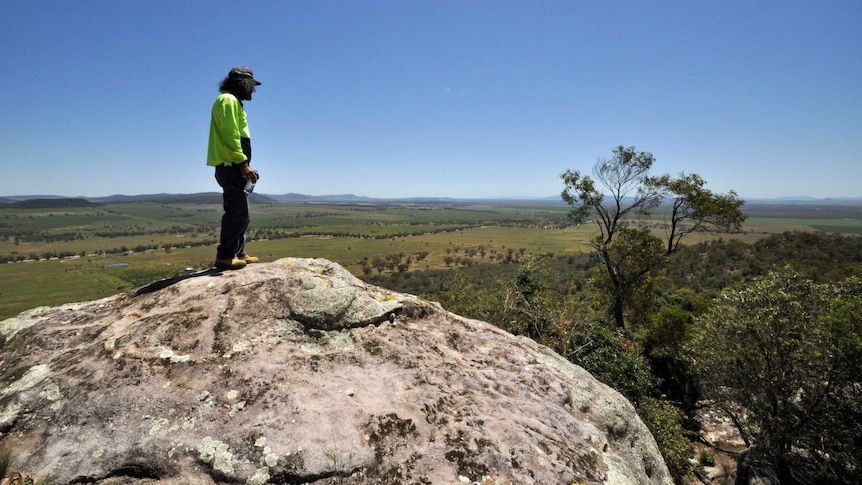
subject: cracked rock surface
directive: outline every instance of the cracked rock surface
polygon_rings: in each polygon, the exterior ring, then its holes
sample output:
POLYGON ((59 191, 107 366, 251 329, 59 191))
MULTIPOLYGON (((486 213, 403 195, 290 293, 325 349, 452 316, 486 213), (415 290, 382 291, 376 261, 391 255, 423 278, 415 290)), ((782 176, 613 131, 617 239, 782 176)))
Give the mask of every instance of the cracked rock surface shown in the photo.
POLYGON ((90 302, 36 308, 0 323, 0 443, 15 453, 14 468, 44 476, 58 475, 57 483, 198 485, 225 484, 565 484, 672 484, 652 436, 623 397, 545 347, 507 333, 486 323, 459 317, 428 301, 369 285, 328 260, 287 258, 230 272, 209 271, 153 283, 136 291, 90 302))

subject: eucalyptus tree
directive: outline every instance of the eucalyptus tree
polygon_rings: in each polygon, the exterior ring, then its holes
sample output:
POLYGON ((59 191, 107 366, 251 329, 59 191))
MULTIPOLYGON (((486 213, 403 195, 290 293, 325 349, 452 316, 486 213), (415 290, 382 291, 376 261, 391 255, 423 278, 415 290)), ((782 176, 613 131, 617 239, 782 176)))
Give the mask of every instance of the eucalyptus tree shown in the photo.
POLYGON ((655 261, 653 248, 657 239, 646 231, 637 231, 626 228, 630 216, 649 214, 661 201, 659 188, 649 184, 649 171, 655 160, 650 152, 637 152, 634 147, 619 146, 614 149, 612 158, 599 160, 593 168, 593 176, 585 176, 577 171, 568 170, 560 176, 566 185, 560 196, 573 208, 570 217, 578 224, 592 217, 601 233, 590 242, 598 255, 603 266, 611 313, 618 328, 625 328, 624 310, 631 296, 647 275, 655 261))
POLYGON ((582 223, 591 217, 601 230, 600 239, 594 245, 609 245, 617 232, 626 222, 626 218, 633 215, 645 215, 661 203, 661 193, 659 187, 649 184, 649 172, 655 160, 650 152, 637 152, 634 147, 619 146, 614 149, 612 158, 599 160, 593 168, 593 177, 583 175, 578 171, 568 170, 561 175, 566 187, 560 197, 573 208, 570 216, 575 222, 582 223))
POLYGON ((732 190, 725 194, 716 194, 704 187, 705 181, 698 175, 681 173, 677 179, 666 174, 644 180, 649 186, 665 200, 669 201, 671 208, 671 214, 665 225, 667 241, 666 251, 668 255, 675 251, 684 237, 693 232, 711 229, 715 229, 730 232, 739 232, 746 217, 741 210, 744 201, 732 190))
POLYGON ((669 255, 675 251, 683 237, 695 231, 713 228, 731 231, 739 231, 746 216, 739 209, 744 203, 732 190, 727 194, 716 194, 704 188, 705 182, 696 174, 682 174, 676 179, 669 175, 649 176, 656 158, 650 152, 638 151, 633 147, 617 146, 610 159, 601 159, 594 165, 591 176, 569 168, 561 176, 565 185, 561 198, 572 207, 570 218, 577 223, 593 220, 601 233, 590 242, 602 262, 611 312, 617 327, 625 328, 625 309, 639 288, 648 280, 650 272, 666 260, 656 251, 662 246, 664 255, 669 255), (668 198, 671 204, 671 215, 667 225, 667 240, 663 243, 649 231, 630 227, 635 217, 646 218, 668 198))

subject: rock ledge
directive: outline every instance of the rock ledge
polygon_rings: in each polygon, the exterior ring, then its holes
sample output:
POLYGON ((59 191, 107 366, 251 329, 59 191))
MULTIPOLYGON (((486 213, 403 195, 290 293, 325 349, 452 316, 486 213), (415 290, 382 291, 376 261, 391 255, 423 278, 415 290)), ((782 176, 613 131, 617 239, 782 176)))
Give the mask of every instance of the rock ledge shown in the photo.
POLYGON ((44 475, 57 474, 59 483, 196 485, 222 483, 345 484, 672 484, 654 441, 628 401, 583 370, 529 339, 515 337, 489 324, 450 314, 436 304, 363 283, 338 265, 325 260, 288 258, 231 272, 210 271, 150 284, 136 291, 96 301, 33 309, 0 323, 0 443, 16 452, 15 468, 44 475))

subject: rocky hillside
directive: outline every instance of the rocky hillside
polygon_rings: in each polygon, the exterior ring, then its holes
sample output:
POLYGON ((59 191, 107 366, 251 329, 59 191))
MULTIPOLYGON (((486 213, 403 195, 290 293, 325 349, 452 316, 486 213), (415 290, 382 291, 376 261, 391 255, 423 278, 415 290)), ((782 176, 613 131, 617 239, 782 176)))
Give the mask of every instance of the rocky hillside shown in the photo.
POLYGON ((671 484, 654 439, 622 396, 548 349, 483 322, 462 318, 426 301, 366 284, 327 260, 284 259, 231 272, 210 271, 154 283, 135 292, 90 302, 35 309, 0 323, 0 444, 16 454, 12 469, 58 477, 54 483, 143 484, 181 485, 234 483, 327 484, 671 484))

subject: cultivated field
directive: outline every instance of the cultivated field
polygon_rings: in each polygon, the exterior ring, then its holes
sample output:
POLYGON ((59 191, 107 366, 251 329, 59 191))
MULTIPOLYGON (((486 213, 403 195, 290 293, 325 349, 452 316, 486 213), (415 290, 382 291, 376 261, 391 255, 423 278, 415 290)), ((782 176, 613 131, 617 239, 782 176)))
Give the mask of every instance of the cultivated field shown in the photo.
MULTIPOLYGON (((462 264, 501 263, 549 254, 558 255, 588 251, 587 241, 597 233, 594 224, 571 225, 567 218, 568 208, 562 204, 524 203, 481 204, 347 204, 279 203, 253 204, 249 252, 268 262, 284 257, 323 257, 339 263, 360 277, 368 271, 409 271, 455 267, 462 264)), ((0 318, 7 318, 31 307, 94 299, 119 293, 161 279, 209 268, 214 258, 221 211, 220 204, 136 202, 26 208, 0 205, 0 257, 7 264, 0 264, 0 318)), ((743 234, 694 233, 685 241, 690 243, 721 237, 753 242, 767 234, 788 231, 823 231, 862 235, 862 204, 818 205, 779 204, 769 205, 752 204, 744 206, 749 217, 743 234)), ((662 214, 657 213, 653 220, 639 221, 662 235, 662 214)))

